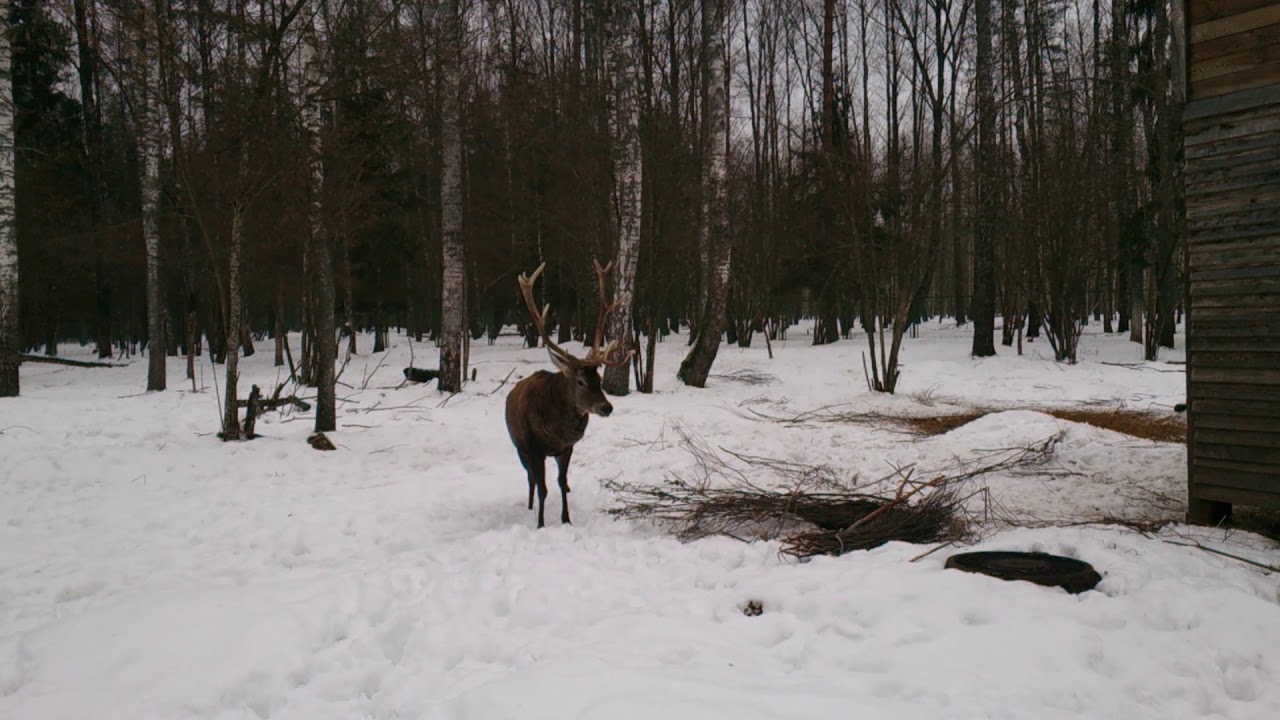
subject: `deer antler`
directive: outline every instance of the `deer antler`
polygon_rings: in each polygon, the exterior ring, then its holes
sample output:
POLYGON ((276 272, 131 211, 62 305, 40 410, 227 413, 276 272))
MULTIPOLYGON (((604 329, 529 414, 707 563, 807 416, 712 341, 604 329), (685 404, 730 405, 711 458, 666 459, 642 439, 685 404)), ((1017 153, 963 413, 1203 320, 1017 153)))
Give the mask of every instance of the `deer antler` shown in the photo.
POLYGON ((584 364, 616 366, 626 363, 630 358, 632 350, 628 349, 619 357, 615 357, 621 348, 617 346, 618 338, 613 339, 602 351, 601 347, 604 337, 604 333, 608 318, 617 307, 620 301, 609 303, 606 294, 606 277, 612 267, 612 262, 602 267, 597 259, 593 258, 593 263, 598 280, 598 290, 600 305, 600 311, 598 317, 595 338, 584 364))
POLYGON ((533 287, 537 279, 545 268, 545 261, 533 272, 532 276, 528 276, 523 273, 518 277, 518 282, 527 306, 532 316, 545 346, 554 358, 558 358, 567 364, 574 365, 581 365, 581 361, 571 355, 551 340, 546 331, 545 322, 551 306, 547 303, 539 313, 533 297, 533 287))

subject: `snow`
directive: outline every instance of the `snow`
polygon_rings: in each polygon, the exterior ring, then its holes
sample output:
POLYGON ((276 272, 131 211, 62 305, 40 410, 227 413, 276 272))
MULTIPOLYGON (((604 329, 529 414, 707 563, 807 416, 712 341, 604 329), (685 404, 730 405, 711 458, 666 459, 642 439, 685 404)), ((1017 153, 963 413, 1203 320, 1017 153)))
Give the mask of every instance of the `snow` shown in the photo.
MULTIPOLYGON (((714 374, 744 369, 772 376, 766 385, 748 385, 714 376, 705 391, 679 387, 673 374, 685 346, 679 336, 659 345, 657 393, 616 398, 613 417, 593 419, 571 465, 573 526, 558 525, 559 493, 548 496, 548 528, 535 531, 524 478, 501 419, 504 393, 522 376, 547 366, 544 351, 521 349, 515 336, 471 348, 480 379, 447 401, 431 387, 401 384, 411 345, 397 336, 387 356, 357 355, 342 376, 336 453, 309 448, 310 413, 273 413, 262 419, 257 441, 219 443, 213 368, 202 362, 203 392, 192 393, 180 358, 169 359, 170 391, 145 395, 145 361, 112 370, 24 364, 23 396, 0 405, 0 719, 27 720, 458 718, 814 718, 1276 718, 1280 707, 1280 585, 1275 574, 1185 544, 1197 542, 1269 565, 1280 561, 1280 547, 1258 536, 1175 525, 1152 537, 1116 526, 994 527, 975 549, 1037 550, 1083 558, 1105 576, 1097 589, 1082 595, 943 569, 950 548, 910 561, 933 547, 892 543, 873 550, 797 564, 778 555, 779 544, 712 538, 683 545, 655 526, 611 520, 601 479, 653 482, 694 467, 673 432, 679 426, 727 449, 819 464, 875 478, 906 462, 938 470, 1063 432, 1054 463, 1041 472, 989 476, 992 501, 1027 526, 1180 511, 1185 499, 1185 449, 1056 419, 1041 410, 1091 403, 1170 412, 1185 392, 1179 350, 1154 363, 1139 362, 1137 345, 1089 331, 1078 366, 1055 364, 1042 343, 982 361, 969 358, 967 330, 933 324, 905 343, 901 394, 876 397, 864 388, 860 341, 813 348, 801 326, 767 358, 762 342, 747 350, 723 346, 714 374), (828 423, 781 426, 745 416, 744 406, 793 413, 828 405, 901 414, 947 412, 978 405, 997 411, 943 435, 917 441, 881 426, 828 423), (741 612, 751 599, 764 605, 759 618, 741 612)), ((274 387, 278 373, 264 351, 242 362, 242 386, 274 387)), ((415 365, 434 363, 434 347, 414 344, 415 365)))

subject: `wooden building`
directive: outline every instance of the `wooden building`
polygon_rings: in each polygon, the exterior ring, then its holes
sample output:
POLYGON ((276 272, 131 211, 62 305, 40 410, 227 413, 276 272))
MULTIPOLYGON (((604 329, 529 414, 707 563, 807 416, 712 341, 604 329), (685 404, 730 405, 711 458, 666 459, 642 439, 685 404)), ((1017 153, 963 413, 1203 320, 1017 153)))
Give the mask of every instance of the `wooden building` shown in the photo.
POLYGON ((1230 513, 1233 504, 1280 508, 1280 0, 1175 0, 1182 11, 1178 55, 1184 60, 1184 130, 1188 295, 1187 369, 1189 488, 1189 521, 1214 524, 1230 513))

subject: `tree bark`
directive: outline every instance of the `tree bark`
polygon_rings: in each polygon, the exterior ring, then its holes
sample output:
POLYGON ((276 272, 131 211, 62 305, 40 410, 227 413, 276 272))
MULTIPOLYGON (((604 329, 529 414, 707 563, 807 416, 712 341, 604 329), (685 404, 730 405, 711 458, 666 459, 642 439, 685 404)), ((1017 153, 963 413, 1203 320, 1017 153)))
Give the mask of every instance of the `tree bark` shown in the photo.
MULTIPOLYGON (((943 157, 943 124, 945 98, 946 50, 943 17, 944 4, 942 0, 934 0, 935 41, 935 95, 931 100, 932 119, 931 136, 931 165, 930 240, 930 247, 941 245, 944 210, 943 199, 944 178, 943 157)), ((914 310, 919 317, 911 317, 913 323, 925 317, 924 302, 928 283, 921 287, 921 294, 914 310)), ((958 325, 962 323, 962 319, 958 318, 958 325)))
POLYGON ((89 0, 74 0, 74 10, 78 55, 77 71, 80 89, 82 146, 89 180, 88 207, 94 257, 94 269, 97 354, 99 358, 111 358, 111 292, 105 260, 105 239, 100 233, 103 200, 99 164, 101 156, 101 139, 97 106, 97 59, 91 32, 88 8, 89 0))
POLYGON ((166 365, 163 294, 161 290, 160 271, 159 203, 160 188, 159 167, 162 137, 160 103, 159 44, 149 36, 153 30, 159 38, 160 18, 155 12, 153 5, 144 2, 143 43, 142 61, 144 70, 137 125, 141 165, 141 197, 144 241, 146 258, 146 285, 148 332, 148 368, 147 391, 162 391, 166 389, 166 365))
MULTIPOLYGON (((961 199, 961 163, 958 158, 961 154, 960 132, 957 111, 957 84, 959 73, 953 70, 950 85, 949 108, 949 140, 952 157, 951 167, 952 217, 952 246, 953 300, 956 324, 959 328, 967 323, 968 310, 965 293, 967 280, 965 260, 969 255, 966 251, 964 240, 965 236, 961 231, 962 204, 961 199)), ((957 46, 956 53, 961 50, 957 46)))
POLYGON ((709 248, 708 263, 702 268, 707 281, 707 302, 693 347, 682 363, 677 375, 681 381, 694 387, 704 387, 719 348, 726 315, 732 254, 732 244, 729 235, 726 169, 729 123, 727 111, 727 81, 725 55, 726 13, 723 0, 702 0, 702 19, 706 58, 703 71, 704 110, 702 119, 704 130, 703 215, 701 229, 704 247, 709 248))
MULTIPOLYGON (((1152 71, 1156 79, 1153 101, 1157 115, 1154 142, 1156 149, 1153 160, 1156 164, 1156 186, 1153 190, 1156 218, 1155 229, 1153 294, 1155 306, 1147 310, 1155 316, 1149 324, 1148 332, 1155 335, 1146 342, 1146 360, 1157 360, 1159 347, 1173 348, 1176 328, 1175 317, 1179 287, 1175 260, 1181 234, 1177 198, 1180 185, 1177 156, 1182 143, 1182 103, 1169 82, 1169 75, 1165 67, 1158 64, 1152 71)), ((1178 49, 1173 40, 1168 5, 1157 8, 1154 32, 1157 58, 1169 57, 1169 52, 1177 53, 1178 49)))
MULTIPOLYGON (((614 263, 614 300, 616 306, 610 320, 609 337, 628 349, 634 344, 633 324, 635 279, 640 247, 642 207, 642 167, 639 125, 639 18, 640 6, 635 0, 615 0, 613 23, 610 46, 612 82, 611 122, 615 157, 615 225, 617 232, 617 254, 614 263)), ((602 387, 609 394, 626 395, 630 390, 629 363, 605 368, 602 387)))
POLYGON ((336 406, 335 373, 336 345, 334 340, 335 300, 334 275, 329 238, 323 228, 321 209, 324 170, 320 133, 321 129, 320 102, 321 68, 317 50, 315 12, 310 4, 303 19, 302 61, 305 78, 306 96, 303 100, 303 116, 308 145, 308 240, 310 252, 310 269, 314 274, 315 301, 314 314, 314 357, 316 362, 314 378, 317 389, 315 432, 336 431, 336 406))
MULTIPOLYGON (((225 367, 226 376, 224 394, 225 400, 222 435, 225 440, 241 439, 241 431, 237 406, 237 394, 241 304, 241 256, 245 203, 244 195, 238 194, 231 204, 231 227, 228 247, 229 267, 228 279, 229 287, 228 315, 225 327, 225 342, 226 346, 225 367)), ((247 151, 242 149, 240 159, 241 167, 236 173, 244 173, 248 157, 247 151)), ((242 147, 247 149, 247 143, 242 139, 242 147)))
POLYGON ((344 318, 349 331, 347 355, 358 355, 358 348, 356 326, 354 311, 354 280, 350 258, 350 239, 347 233, 343 231, 341 240, 342 248, 342 260, 344 280, 344 318))
POLYGON ((280 367, 285 365, 285 345, 288 341, 285 319, 285 306, 283 281, 278 279, 274 317, 274 366, 280 367))
POLYGON ((18 292, 19 288, 17 244, 15 229, 15 193, 14 180, 15 162, 14 151, 15 143, 14 102, 11 79, 11 47, 9 26, 6 21, 0 28, 0 397, 15 397, 20 393, 19 362, 18 292))
POLYGON ((442 171, 441 194, 442 236, 442 321, 440 343, 440 368, 439 389, 444 392, 459 392, 462 387, 462 340, 465 329, 466 260, 462 223, 462 148, 460 126, 461 15, 458 0, 444 0, 441 12, 440 101, 442 117, 442 171))
POLYGON ((974 334, 972 349, 972 356, 988 357, 996 354, 994 343, 995 292, 993 236, 996 209, 994 195, 996 180, 994 137, 995 103, 992 93, 992 0, 976 0, 975 13, 977 34, 976 82, 977 86, 978 126, 977 194, 978 203, 974 247, 974 287, 972 297, 972 306, 974 334))

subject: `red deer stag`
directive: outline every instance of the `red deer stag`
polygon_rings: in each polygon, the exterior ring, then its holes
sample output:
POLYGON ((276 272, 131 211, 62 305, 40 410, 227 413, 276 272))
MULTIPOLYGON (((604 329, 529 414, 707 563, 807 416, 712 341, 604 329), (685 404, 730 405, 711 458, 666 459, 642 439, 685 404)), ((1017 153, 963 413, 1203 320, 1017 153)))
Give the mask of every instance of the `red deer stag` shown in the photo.
POLYGON ((614 341, 601 349, 606 320, 617 305, 606 302, 605 279, 613 263, 602 268, 598 262, 593 260, 599 283, 600 309, 594 342, 585 358, 576 358, 553 342, 545 330, 549 305, 538 311, 533 295, 533 286, 547 264, 543 262, 531 276, 520 275, 518 281, 525 301, 552 362, 560 372, 540 370, 519 382, 507 395, 505 415, 508 432, 527 474, 529 490, 528 508, 532 511, 535 488, 538 496, 538 528, 545 527, 544 510, 547 491, 545 473, 546 457, 555 457, 558 467, 558 479, 562 500, 561 523, 571 523, 566 496, 570 492, 567 473, 575 444, 584 436, 591 412, 606 418, 614 411, 602 390, 598 368, 602 365, 613 366, 627 362, 632 354, 628 349, 624 354, 614 341))

